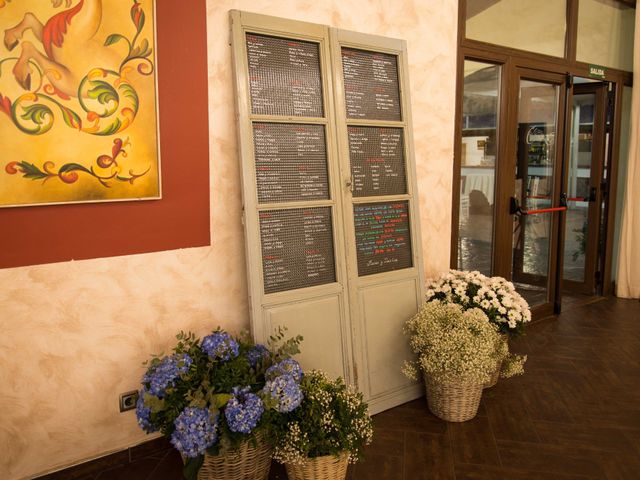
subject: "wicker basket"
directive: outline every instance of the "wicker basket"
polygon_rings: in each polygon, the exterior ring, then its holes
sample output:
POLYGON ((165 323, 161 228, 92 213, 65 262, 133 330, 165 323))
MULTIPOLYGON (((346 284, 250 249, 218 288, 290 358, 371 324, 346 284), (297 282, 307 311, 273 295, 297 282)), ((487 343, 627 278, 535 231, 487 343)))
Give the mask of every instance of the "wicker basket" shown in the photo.
POLYGON ((346 476, 348 464, 348 453, 343 453, 338 457, 330 456, 324 456, 313 458, 309 458, 303 465, 285 464, 288 480, 344 480, 346 476))
POLYGON ((441 419, 452 422, 463 422, 471 419, 475 417, 477 413, 483 389, 483 384, 442 382, 436 381, 425 375, 426 393, 429 408, 432 413, 441 419))
POLYGON ((271 446, 266 443, 260 435, 243 443, 237 450, 221 455, 211 455, 205 454, 204 462, 198 474, 198 480, 267 480, 271 463, 272 451, 271 446))

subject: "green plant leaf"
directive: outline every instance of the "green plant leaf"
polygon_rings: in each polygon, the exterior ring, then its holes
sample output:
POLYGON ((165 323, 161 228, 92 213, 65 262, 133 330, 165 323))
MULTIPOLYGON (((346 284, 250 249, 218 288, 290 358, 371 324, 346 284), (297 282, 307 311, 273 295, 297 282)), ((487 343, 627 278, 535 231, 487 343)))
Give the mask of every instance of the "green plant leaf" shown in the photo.
POLYGON ((67 163, 60 168, 59 173, 60 174, 61 174, 73 171, 82 171, 89 174, 93 174, 90 170, 83 166, 79 164, 75 163, 67 163))
POLYGON ((28 178, 36 180, 46 178, 48 175, 33 164, 24 161, 19 163, 18 162, 18 166, 22 172, 24 178, 28 178))
POLYGON ((63 119, 68 126, 80 130, 82 127, 82 121, 79 115, 74 112, 74 111, 70 109, 65 107, 61 107, 61 111, 62 113, 63 119))
POLYGON ((214 406, 219 409, 226 405, 231 398, 231 394, 216 394, 211 396, 211 400, 214 406))
POLYGON ((117 92, 111 85, 106 82, 100 80, 91 81, 92 88, 87 92, 88 97, 94 99, 98 100, 98 102, 104 105, 112 101, 118 102, 119 98, 117 92))
POLYGON ((185 464, 183 470, 183 474, 186 480, 196 480, 198 472, 203 464, 204 462, 204 455, 200 455, 194 458, 190 458, 186 459, 185 464))
POLYGON ((50 117, 52 116, 52 112, 47 106, 40 104, 33 104, 22 108, 24 112, 20 117, 25 120, 30 121, 38 125, 43 125, 48 115, 50 117))
POLYGON ((128 40, 123 35, 119 34, 110 34, 105 41, 104 46, 109 46, 114 44, 121 40, 123 40, 128 43, 128 40))

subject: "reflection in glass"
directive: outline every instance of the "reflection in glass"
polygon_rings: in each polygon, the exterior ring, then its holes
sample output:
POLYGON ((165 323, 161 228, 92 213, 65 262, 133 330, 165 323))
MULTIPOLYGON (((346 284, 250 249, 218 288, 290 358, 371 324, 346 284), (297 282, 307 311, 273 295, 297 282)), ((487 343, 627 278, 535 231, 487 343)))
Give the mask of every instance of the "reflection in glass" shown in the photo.
POLYGON ((585 266, 587 250, 587 241, 589 226, 589 205, 592 152, 592 140, 594 124, 594 114, 596 97, 593 92, 583 94, 574 94, 572 110, 571 141, 571 149, 568 165, 567 204, 564 255, 564 279, 579 282, 585 282, 585 266))
POLYGON ((514 216, 514 226, 512 278, 518 290, 531 305, 545 303, 548 298, 548 283, 549 259, 552 219, 552 213, 535 212, 553 206, 554 171, 557 131, 558 86, 527 80, 520 81, 518 116, 518 134, 515 190, 514 195, 523 209, 529 210, 530 214, 525 216, 514 216))
POLYGON ((466 19, 466 38, 482 41, 498 45, 559 57, 563 57, 565 49, 566 14, 566 0, 538 0, 534 1, 520 0, 467 0, 466 19))
POLYGON ((578 14, 578 31, 576 56, 578 61, 631 71, 633 66, 634 24, 635 20, 635 8, 621 1, 611 0, 580 0, 578 14))
POLYGON ((498 113, 498 100, 501 66, 465 60, 465 74, 463 98, 460 201, 458 251, 458 268, 464 270, 477 270, 487 275, 491 275, 492 266, 491 262, 492 256, 495 177, 498 113))

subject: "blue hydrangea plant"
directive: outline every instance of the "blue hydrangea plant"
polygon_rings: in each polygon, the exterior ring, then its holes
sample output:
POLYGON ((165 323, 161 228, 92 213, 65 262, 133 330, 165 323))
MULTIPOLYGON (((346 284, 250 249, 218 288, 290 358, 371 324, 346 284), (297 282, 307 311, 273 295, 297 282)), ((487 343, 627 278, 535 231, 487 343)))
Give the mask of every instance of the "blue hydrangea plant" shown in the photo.
POLYGON ((266 440, 276 437, 270 433, 285 422, 284 413, 293 411, 304 398, 299 385, 303 377, 301 366, 290 357, 299 352, 300 336, 286 340, 281 329, 266 345, 254 344, 246 333, 236 337, 218 328, 201 340, 192 333, 181 333, 177 335, 178 342, 170 355, 152 358, 143 377, 135 414, 139 425, 147 433, 159 431, 170 439, 172 444, 181 454, 185 462, 184 474, 187 479, 195 479, 206 454, 215 455, 238 448, 241 443, 261 432, 266 440))

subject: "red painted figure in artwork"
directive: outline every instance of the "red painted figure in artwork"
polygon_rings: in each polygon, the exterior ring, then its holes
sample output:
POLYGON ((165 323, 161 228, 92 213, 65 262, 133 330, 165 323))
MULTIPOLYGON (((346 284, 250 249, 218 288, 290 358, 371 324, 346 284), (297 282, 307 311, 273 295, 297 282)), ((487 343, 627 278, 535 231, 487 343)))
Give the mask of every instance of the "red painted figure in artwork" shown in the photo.
POLYGON ((22 21, 12 28, 4 31, 4 45, 10 51, 19 47, 20 51, 19 57, 13 69, 16 80, 22 88, 29 91, 32 87, 34 71, 31 63, 35 63, 54 88, 56 94, 61 97, 67 99, 78 95, 77 89, 80 81, 93 66, 114 67, 118 66, 118 58, 114 51, 104 45, 104 39, 95 38, 102 21, 102 0, 80 0, 74 6, 72 0, 51 0, 53 7, 60 7, 64 2, 65 10, 54 15, 43 24, 32 12, 26 13, 22 21), (41 44, 45 54, 28 40, 21 41, 23 34, 30 29, 41 44))

